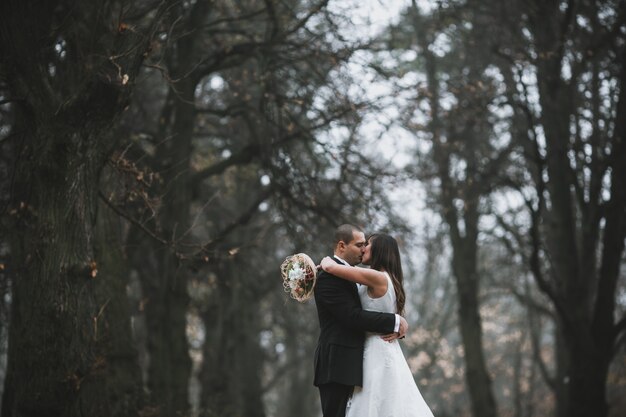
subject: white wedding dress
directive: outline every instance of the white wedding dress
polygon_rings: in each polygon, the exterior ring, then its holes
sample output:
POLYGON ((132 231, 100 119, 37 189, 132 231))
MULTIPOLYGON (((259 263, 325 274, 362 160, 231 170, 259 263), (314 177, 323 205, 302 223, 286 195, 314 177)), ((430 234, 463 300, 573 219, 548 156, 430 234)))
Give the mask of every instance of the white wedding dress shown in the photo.
MULTIPOLYGON (((363 387, 356 387, 346 409, 346 417, 434 417, 418 389, 397 339, 390 343, 382 340, 378 334, 367 334, 365 344, 363 370, 363 387)), ((368 310, 396 313, 396 298, 393 283, 386 272, 388 284, 387 293, 379 298, 374 299, 370 298, 367 292, 367 286, 359 285, 359 295, 363 309, 368 310)))

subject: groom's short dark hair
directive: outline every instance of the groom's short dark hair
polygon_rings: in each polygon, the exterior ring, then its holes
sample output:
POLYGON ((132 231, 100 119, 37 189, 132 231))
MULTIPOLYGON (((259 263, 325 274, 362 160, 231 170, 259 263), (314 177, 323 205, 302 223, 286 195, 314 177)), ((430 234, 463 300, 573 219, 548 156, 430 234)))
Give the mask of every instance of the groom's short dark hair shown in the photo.
POLYGON ((353 236, 354 232, 362 232, 364 231, 360 228, 351 224, 345 224, 338 226, 335 232, 334 247, 341 241, 345 242, 346 244, 352 241, 354 237, 353 236))

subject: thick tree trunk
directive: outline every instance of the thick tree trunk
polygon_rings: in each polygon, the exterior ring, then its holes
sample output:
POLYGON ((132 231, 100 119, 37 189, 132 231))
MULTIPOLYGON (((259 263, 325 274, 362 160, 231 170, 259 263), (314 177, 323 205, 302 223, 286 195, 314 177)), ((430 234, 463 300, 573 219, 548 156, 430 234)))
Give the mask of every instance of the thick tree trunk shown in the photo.
POLYGON ((2 408, 2 417, 41 416, 132 416, 136 409, 138 389, 134 383, 133 353, 128 336, 128 315, 124 308, 125 293, 123 271, 115 271, 113 264, 119 260, 119 254, 102 250, 102 241, 96 225, 98 192, 102 168, 116 142, 109 133, 112 123, 125 106, 136 74, 152 35, 137 27, 132 31, 117 30, 117 23, 122 14, 110 11, 119 4, 101 2, 99 6, 53 1, 44 3, 7 0, 0 3, 0 47, 2 72, 16 101, 15 136, 11 139, 17 143, 12 175, 14 179, 7 222, 11 256, 12 306, 7 373, 2 408), (66 49, 62 59, 58 59, 61 42, 66 49))
POLYGON ((599 416, 608 416, 608 405, 606 399, 606 384, 609 361, 595 350, 594 342, 589 339, 582 339, 585 337, 581 334, 581 340, 576 341, 568 347, 572 359, 568 364, 569 371, 567 384, 568 390, 567 416, 580 417, 592 415, 599 416))
POLYGON ((131 415, 135 409, 137 389, 132 383, 133 356, 128 333, 129 316, 121 304, 126 299, 122 276, 113 276, 112 263, 120 260, 112 253, 97 253, 98 238, 95 227, 98 178, 103 161, 101 154, 81 145, 101 140, 97 131, 70 132, 47 124, 35 130, 28 129, 25 124, 33 122, 29 119, 22 119, 20 124, 25 130, 24 142, 29 144, 42 143, 55 144, 47 150, 28 145, 15 177, 17 182, 13 202, 13 221, 11 235, 13 298, 9 345, 9 367, 5 384, 2 417, 43 415, 50 416, 120 416, 131 415), (116 373, 122 369, 129 375, 128 379, 116 373), (97 271, 101 264, 104 273, 97 271))

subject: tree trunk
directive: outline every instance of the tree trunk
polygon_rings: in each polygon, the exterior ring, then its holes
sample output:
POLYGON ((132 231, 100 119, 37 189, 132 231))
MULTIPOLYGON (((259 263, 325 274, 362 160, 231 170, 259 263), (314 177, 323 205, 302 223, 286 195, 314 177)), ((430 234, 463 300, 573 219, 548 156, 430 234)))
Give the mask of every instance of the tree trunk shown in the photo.
POLYGON ((118 259, 113 253, 97 253, 98 238, 95 226, 99 172, 103 162, 100 154, 79 145, 102 140, 98 131, 73 132, 47 124, 35 130, 25 128, 30 119, 21 119, 19 125, 26 129, 24 143, 55 143, 48 151, 28 145, 15 177, 17 181, 13 202, 13 223, 11 233, 11 245, 13 281, 13 298, 9 345, 9 367, 5 384, 2 413, 3 417, 18 416, 82 416, 85 412, 92 416, 115 416, 132 415, 138 387, 132 384, 133 366, 128 366, 129 378, 109 379, 134 360, 128 338, 128 316, 121 304, 126 299, 122 276, 112 277, 111 262, 118 259), (128 390, 125 394, 117 396, 116 390, 128 390), (122 328, 121 334, 108 332, 122 328), (128 384, 117 386, 123 379, 128 384), (101 263, 104 273, 97 271, 101 263))
MULTIPOLYGON (((480 123, 473 120, 455 120, 449 124, 457 123, 462 127, 444 126, 441 114, 439 81, 436 57, 430 52, 428 43, 422 28, 417 2, 413 0, 412 5, 413 27, 425 61, 425 69, 429 94, 429 102, 432 120, 430 126, 433 137, 433 160, 438 177, 442 183, 438 198, 441 208, 441 215, 449 227, 449 235, 453 251, 452 260, 452 267, 457 289, 459 326, 464 350, 465 375, 474 417, 494 417, 498 414, 483 351, 479 296, 479 277, 477 269, 478 238, 478 227, 479 215, 477 206, 481 191, 479 187, 481 181, 477 179, 476 158, 476 135, 480 135, 480 123), (462 181, 451 178, 450 162, 455 151, 467 164, 467 178, 462 181), (455 197, 463 202, 464 208, 458 211, 455 205, 455 197), (455 145, 454 140, 464 145, 455 145)), ((469 66, 470 73, 475 75, 477 71, 474 67, 469 66)), ((463 97, 471 102, 473 97, 463 97)))
POLYGON ((206 338, 203 348, 203 360, 200 378, 202 387, 201 400, 202 416, 217 416, 230 417, 236 415, 232 391, 233 372, 232 365, 236 363, 235 347, 237 342, 231 335, 230 329, 236 329, 235 317, 236 313, 233 308, 234 286, 235 281, 230 280, 231 272, 227 262, 219 262, 215 269, 217 282, 210 306, 203 315, 206 331, 206 338))
MULTIPOLYGON (((616 287, 626 234, 626 169, 625 122, 623 117, 617 117, 614 136, 611 141, 611 154, 608 160, 610 179, 610 201, 603 203, 592 192, 588 202, 576 195, 576 178, 570 165, 571 146, 570 118, 576 115, 573 100, 573 88, 578 80, 564 81, 562 75, 563 36, 570 23, 568 14, 560 11, 558 3, 541 3, 534 5, 541 17, 531 22, 539 57, 536 62, 541 112, 541 120, 546 142, 546 162, 549 178, 547 185, 550 204, 544 208, 547 222, 543 230, 550 264, 550 283, 539 283, 554 303, 559 316, 566 351, 565 376, 565 395, 556 398, 567 403, 558 405, 559 415, 577 417, 592 415, 603 417, 608 415, 606 388, 608 370, 614 354, 614 342, 618 332, 614 322, 616 287), (601 251, 597 250, 597 238, 603 236, 601 251), (600 216, 586 213, 601 213, 606 223, 601 227, 600 216), (599 271, 596 267, 598 252, 601 259, 599 271)), ((600 182, 605 174, 602 164, 595 160, 599 156, 594 153, 590 176, 600 182)), ((626 113, 626 94, 621 87, 616 111, 617 116, 626 113)), ((619 76, 620 86, 626 85, 626 67, 621 64, 619 76)), ((596 61, 590 64, 591 71, 598 72, 596 61)), ((602 146, 592 141, 592 147, 602 146)), ((574 2, 567 7, 576 7, 574 2)), ((619 52, 624 56, 624 48, 619 52)))
POLYGON ((555 342, 554 350, 555 362, 554 389, 555 397, 555 417, 569 417, 567 404, 569 403, 568 398, 568 383, 569 379, 568 374, 569 365, 570 361, 569 357, 570 353, 563 335, 563 330, 562 325, 557 321, 555 324, 554 334, 555 342))
MULTIPOLYGON (((587 294, 593 307, 588 310, 587 327, 579 328, 577 332, 570 334, 570 358, 569 369, 570 373, 568 410, 570 416, 581 417, 595 413, 599 417, 607 416, 609 411, 606 395, 606 385, 609 368, 615 352, 614 343, 620 333, 624 331, 624 323, 614 323, 616 292, 616 287, 622 265, 626 235, 626 121, 624 117, 617 116, 614 136, 612 139, 610 200, 605 204, 605 226, 603 232, 603 241, 599 274, 595 296, 587 294)), ((622 65, 620 73, 620 94, 616 111, 616 115, 626 114, 626 65, 622 65)), ((626 57, 626 48, 622 48, 622 57, 626 57)))
MULTIPOLYGON (((130 306, 126 291, 130 272, 126 258, 122 250, 123 232, 123 224, 119 216, 101 203, 98 211, 96 257, 99 261, 96 284, 97 297, 100 308, 97 316, 92 319, 96 341, 101 344, 105 362, 104 375, 106 386, 106 392, 98 391, 102 388, 94 385, 92 394, 93 398, 103 396, 110 407, 109 411, 111 416, 134 416, 143 404, 143 394, 141 372, 138 362, 138 355, 133 340, 130 323, 130 306)), ((82 410, 89 415, 95 415, 86 407, 82 410)))
POLYGON ((488 373, 482 345, 482 325, 479 311, 480 307, 478 297, 479 292, 478 277, 476 266, 477 243, 464 238, 462 244, 453 244, 453 270, 457 285, 459 305, 458 314, 460 331, 462 339, 466 369, 465 377, 471 400, 473 416, 493 417, 497 415, 496 407, 491 386, 491 379, 488 373))
MULTIPOLYGON (((162 235, 172 241, 172 247, 166 248, 160 243, 149 240, 145 243, 152 248, 150 266, 135 264, 140 276, 144 295, 147 300, 146 308, 147 346, 149 355, 148 386, 154 404, 160 407, 164 415, 187 412, 189 408, 189 385, 191 374, 191 362, 186 335, 187 315, 190 297, 187 292, 188 270, 181 262, 185 255, 180 248, 192 241, 190 218, 192 199, 191 172, 192 138, 196 122, 195 89, 199 80, 190 75, 197 59, 196 51, 198 39, 203 32, 199 29, 213 6, 212 2, 197 2, 188 9, 182 4, 176 4, 175 9, 181 15, 171 17, 170 24, 175 27, 182 23, 183 32, 167 53, 167 59, 171 64, 171 83, 168 95, 159 124, 162 140, 157 149, 157 166, 152 170, 162 173, 164 182, 162 205, 157 221, 162 235), (183 23, 179 22, 180 16, 185 16, 183 23)), ((139 256, 138 262, 143 262, 139 256)))
POLYGON ((239 406, 238 415, 252 417, 266 417, 261 380, 262 370, 265 363, 262 351, 259 345, 259 303, 249 291, 242 290, 246 296, 239 306, 246 306, 238 317, 238 322, 234 334, 237 340, 237 376, 236 381, 238 397, 236 401, 239 406))
MULTIPOLYGON (((2 417, 35 416, 111 416, 134 415, 137 389, 134 385, 133 353, 127 337, 128 315, 123 306, 125 298, 122 271, 114 271, 112 263, 119 259, 119 254, 103 251, 96 222, 98 193, 101 171, 116 141, 109 133, 111 125, 125 106, 138 70, 153 34, 154 25, 146 32, 137 25, 133 31, 116 30, 118 19, 127 16, 111 11, 118 5, 104 2, 98 5, 78 3, 19 1, 6 0, 0 3, 0 50, 2 54, 2 72, 15 100, 16 154, 12 175, 15 180, 7 220, 11 255, 12 307, 9 335, 8 367, 2 406, 2 417), (61 40, 66 48, 63 59, 57 59, 61 40), (122 368, 128 375, 117 375, 122 368)), ((158 8, 153 25, 164 9, 158 8)))
POLYGON ((151 396, 151 403, 158 406, 164 416, 173 415, 186 412, 189 406, 188 397, 188 387, 191 370, 191 363, 186 335, 186 316, 188 301, 186 279, 182 276, 184 272, 178 268, 178 260, 169 251, 162 249, 154 252, 155 256, 162 255, 162 259, 157 262, 158 268, 153 276, 145 276, 145 267, 140 273, 145 304, 145 313, 147 332, 147 348, 149 356, 148 375, 147 385, 151 396))
POLYGON ((245 416, 254 417, 265 417, 261 377, 264 360, 259 343, 259 294, 246 288, 245 278, 241 278, 241 269, 237 263, 237 259, 220 259, 216 268, 217 280, 212 306, 203 316, 207 333, 203 354, 204 358, 201 374, 202 394, 202 410, 208 416, 217 415, 225 417, 245 416))
MULTIPOLYGON (((288 368, 281 378, 284 382, 283 392, 289 393, 294 392, 299 395, 289 395, 279 402, 278 416, 283 417, 299 416, 306 417, 314 417, 320 414, 319 405, 320 401, 317 388, 312 386, 313 372, 312 360, 314 356, 316 328, 307 332, 307 323, 303 323, 303 316, 295 315, 289 310, 294 307, 287 304, 280 311, 283 315, 285 334, 284 340, 285 348, 285 364, 288 368)), ((310 321, 315 322, 312 316, 310 321)))
POLYGON ((173 104, 173 118, 172 137, 162 144, 157 159, 163 166, 156 170, 164 172, 165 191, 162 200, 162 208, 159 214, 159 226, 163 235, 175 242, 173 247, 164 247, 161 243, 151 240, 146 242, 150 255, 149 265, 143 265, 145 254, 138 254, 135 264, 139 272, 144 295, 147 301, 145 312, 148 339, 147 344, 149 354, 148 387, 152 397, 152 403, 159 406, 165 415, 174 415, 178 413, 186 413, 189 407, 188 395, 188 387, 191 374, 191 362, 186 335, 186 317, 189 301, 187 290, 187 268, 181 263, 183 254, 178 251, 177 244, 190 241, 189 219, 191 203, 190 172, 191 142, 194 120, 194 95, 195 83, 189 79, 181 79, 176 87, 180 96, 173 104))

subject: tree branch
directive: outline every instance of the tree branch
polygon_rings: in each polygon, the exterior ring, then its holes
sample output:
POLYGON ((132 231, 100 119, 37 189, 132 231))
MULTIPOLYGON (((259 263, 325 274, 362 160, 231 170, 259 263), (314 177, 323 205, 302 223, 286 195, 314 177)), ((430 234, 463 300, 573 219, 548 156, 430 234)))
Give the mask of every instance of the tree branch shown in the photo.
POLYGON ((224 227, 217 233, 215 238, 202 245, 200 252, 204 254, 214 249, 216 245, 223 241, 230 233, 238 227, 245 225, 251 220, 261 204, 262 203, 273 194, 274 190, 272 186, 264 188, 253 202, 249 206, 246 210, 242 212, 239 216, 224 227))
POLYGON ((626 314, 624 314, 620 320, 616 324, 613 329, 614 337, 615 338, 619 337, 620 333, 625 332, 626 330, 626 314))
POLYGON ((103 202, 111 209, 117 214, 130 222, 137 227, 147 235, 156 241, 166 246, 171 247, 172 243, 164 238, 158 235, 153 231, 148 228, 142 223, 129 214, 122 210, 111 202, 99 189, 98 195, 103 202))
POLYGON ((191 179, 192 185, 194 189, 198 186, 200 182, 209 177, 223 173, 228 168, 232 166, 245 164, 251 162, 258 154, 260 150, 260 146, 257 144, 249 144, 243 148, 238 152, 233 154, 229 157, 210 166, 196 173, 191 179))

